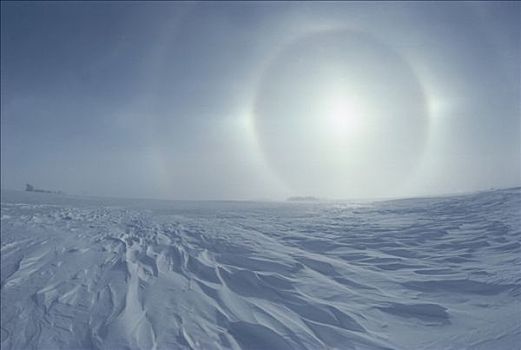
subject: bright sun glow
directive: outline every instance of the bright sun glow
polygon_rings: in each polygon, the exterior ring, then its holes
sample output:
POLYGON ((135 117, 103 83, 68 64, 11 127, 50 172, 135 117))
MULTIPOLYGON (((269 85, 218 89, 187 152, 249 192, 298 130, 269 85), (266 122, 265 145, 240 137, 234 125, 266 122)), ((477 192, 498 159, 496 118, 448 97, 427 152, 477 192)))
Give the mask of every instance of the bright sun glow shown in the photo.
POLYGON ((329 133, 339 137, 346 137, 353 136, 361 129, 362 115, 362 110, 358 101, 354 98, 341 94, 328 96, 325 100, 324 115, 325 123, 329 133))

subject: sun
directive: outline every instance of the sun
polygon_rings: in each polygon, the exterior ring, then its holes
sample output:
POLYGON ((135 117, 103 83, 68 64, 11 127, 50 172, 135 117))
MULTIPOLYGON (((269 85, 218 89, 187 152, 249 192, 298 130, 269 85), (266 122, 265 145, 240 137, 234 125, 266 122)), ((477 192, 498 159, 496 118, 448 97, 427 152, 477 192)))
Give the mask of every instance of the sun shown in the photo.
POLYGON ((322 119, 327 132, 330 136, 337 137, 352 137, 361 131, 364 111, 358 98, 341 93, 333 93, 324 97, 321 119, 322 119))

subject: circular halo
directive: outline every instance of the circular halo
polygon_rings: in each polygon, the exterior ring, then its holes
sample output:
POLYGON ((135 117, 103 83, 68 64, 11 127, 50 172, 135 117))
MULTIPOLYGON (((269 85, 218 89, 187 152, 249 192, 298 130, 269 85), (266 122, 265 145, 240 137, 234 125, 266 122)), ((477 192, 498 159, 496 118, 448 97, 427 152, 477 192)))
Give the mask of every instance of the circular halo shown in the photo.
POLYGON ((424 149, 428 126, 428 109, 423 89, 413 70, 404 58, 390 47, 369 34, 350 30, 336 30, 313 33, 299 38, 283 48, 267 65, 257 88, 253 106, 256 134, 269 165, 287 186, 295 192, 339 198, 365 194, 384 195, 392 193, 393 188, 400 185, 419 161, 424 149))

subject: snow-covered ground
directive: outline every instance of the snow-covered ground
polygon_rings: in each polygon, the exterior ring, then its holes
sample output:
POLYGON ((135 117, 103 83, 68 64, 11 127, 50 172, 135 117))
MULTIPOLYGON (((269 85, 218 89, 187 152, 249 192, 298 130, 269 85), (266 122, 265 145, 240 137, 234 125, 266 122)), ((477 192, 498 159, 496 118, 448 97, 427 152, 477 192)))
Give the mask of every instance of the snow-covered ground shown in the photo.
POLYGON ((452 197, 352 203, 183 202, 114 200, 9 191, 1 192, 1 349, 264 349, 519 349, 521 342, 521 189, 509 189, 452 197))

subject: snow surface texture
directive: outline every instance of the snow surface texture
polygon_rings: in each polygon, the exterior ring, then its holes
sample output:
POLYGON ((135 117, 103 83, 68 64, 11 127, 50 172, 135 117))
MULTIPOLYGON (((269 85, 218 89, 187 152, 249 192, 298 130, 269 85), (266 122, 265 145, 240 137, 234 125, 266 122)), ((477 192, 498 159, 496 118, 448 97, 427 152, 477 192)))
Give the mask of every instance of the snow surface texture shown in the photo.
POLYGON ((520 228, 521 188, 454 197, 355 203, 309 203, 187 202, 108 200, 39 193, 2 192, 1 220, 1 349, 264 349, 519 349, 521 342, 521 259, 520 228))

